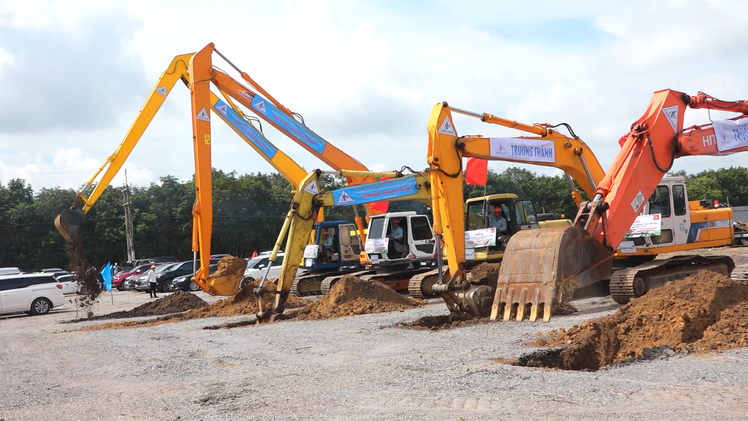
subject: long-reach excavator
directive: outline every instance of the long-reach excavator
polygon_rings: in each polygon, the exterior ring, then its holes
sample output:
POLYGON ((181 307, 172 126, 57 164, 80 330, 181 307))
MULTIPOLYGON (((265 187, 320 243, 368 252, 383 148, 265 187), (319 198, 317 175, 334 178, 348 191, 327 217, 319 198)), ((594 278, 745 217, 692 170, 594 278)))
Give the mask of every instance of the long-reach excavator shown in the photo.
MULTIPOLYGON (((594 198, 580 205, 573 227, 532 232, 522 232, 512 237, 507 246, 507 255, 500 269, 492 314, 494 319, 503 313, 505 321, 514 318, 520 321, 524 319, 529 308, 529 319, 534 322, 542 315, 544 322, 549 320, 556 305, 568 301, 576 289, 605 279, 612 273, 614 252, 666 173, 672 166, 676 158, 699 155, 727 155, 748 150, 748 101, 722 101, 703 93, 693 96, 671 90, 656 91, 644 115, 632 124, 630 131, 618 141, 622 148, 596 189, 594 198), (730 119, 683 128, 683 120, 686 107, 734 112, 739 114, 730 119)), ((692 258, 682 258, 670 265, 663 266, 662 277, 670 273, 676 278, 703 269, 710 269, 715 262, 696 256, 692 258)))
MULTIPOLYGON (((328 142, 294 119, 295 114, 281 105, 243 72, 242 77, 270 98, 270 102, 248 89, 226 74, 212 67, 211 55, 213 51, 219 54, 212 43, 199 52, 177 56, 162 75, 129 131, 113 155, 107 159, 76 195, 72 206, 55 219, 55 225, 69 244, 80 243, 80 228, 83 218, 100 196, 120 169, 167 97, 177 80, 181 80, 190 87, 193 113, 193 140, 195 151, 196 183, 196 199, 193 211, 193 251, 201 256, 201 268, 196 273, 195 282, 208 292, 215 295, 229 295, 236 291, 240 274, 222 277, 208 276, 208 259, 202 257, 209 256, 212 218, 212 197, 210 154, 210 109, 214 111, 238 134, 290 182, 296 186, 306 176, 306 172, 285 154, 268 141, 245 117, 233 101, 249 107, 260 116, 334 168, 348 168, 367 170, 363 165, 328 142), (213 83, 224 96, 225 102, 210 91, 209 82, 213 83), (190 75, 197 75, 201 78, 196 80, 190 75), (87 198, 85 193, 90 190, 87 198)), ((375 180, 366 176, 353 175, 348 177, 348 183, 355 184, 369 182, 375 180)), ((364 232, 361 220, 357 217, 358 233, 364 232)), ((369 214, 380 214, 381 209, 370 207, 369 214)))

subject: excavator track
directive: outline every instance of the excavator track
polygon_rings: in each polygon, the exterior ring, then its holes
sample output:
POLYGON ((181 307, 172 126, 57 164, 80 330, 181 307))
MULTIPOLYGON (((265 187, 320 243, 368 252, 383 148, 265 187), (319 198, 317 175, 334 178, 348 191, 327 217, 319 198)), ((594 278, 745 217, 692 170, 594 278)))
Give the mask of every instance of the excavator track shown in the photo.
MULTIPOLYGON (((431 287, 437 283, 438 283, 438 269, 434 269, 426 272, 420 273, 411 277, 409 281, 408 288, 409 295, 415 298, 429 298, 438 296, 438 294, 431 292, 431 287)), ((442 270, 442 277, 448 279, 449 275, 448 267, 445 266, 442 270)))
POLYGON ((739 265, 735 267, 730 276, 732 280, 737 282, 748 283, 748 264, 742 264, 744 265, 739 265))
MULTIPOLYGON (((707 270, 729 275, 735 267, 734 263, 730 257, 724 256, 676 256, 668 259, 654 260, 629 268, 619 270, 613 273, 610 280, 610 292, 612 297, 617 303, 626 304, 632 299, 643 295, 652 288, 662 285, 667 282, 684 278, 703 270, 707 270)), ((748 272, 745 277, 748 281, 748 272)))

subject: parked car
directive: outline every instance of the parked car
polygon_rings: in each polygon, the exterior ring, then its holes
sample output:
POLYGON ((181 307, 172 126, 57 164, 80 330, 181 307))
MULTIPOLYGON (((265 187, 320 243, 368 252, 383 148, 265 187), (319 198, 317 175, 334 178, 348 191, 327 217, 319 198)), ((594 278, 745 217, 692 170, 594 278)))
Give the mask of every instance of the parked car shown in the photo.
POLYGON ((76 294, 80 292, 81 284, 76 281, 74 275, 68 274, 63 275, 56 275, 55 277, 62 286, 62 291, 64 295, 76 294))
MULTIPOLYGON (((169 271, 157 274, 157 291, 164 292, 164 286, 166 282, 171 281, 175 278, 184 275, 193 274, 194 272, 195 261, 185 261, 183 262, 179 262, 169 271)), ((218 263, 218 259, 210 259, 209 263, 211 264, 218 263)), ((195 267, 200 267, 200 261, 198 260, 195 267)))
POLYGON ((159 265, 162 263, 154 262, 140 265, 131 270, 126 272, 122 271, 117 274, 113 276, 112 285, 118 289, 123 290, 124 288, 122 282, 134 275, 138 275, 143 273, 150 269, 151 265, 159 265))
POLYGON ((62 285, 50 273, 32 273, 0 276, 0 314, 27 313, 32 315, 45 314, 55 307, 64 306, 65 300, 62 290, 62 285))
MULTIPOLYGON (((199 291, 200 288, 192 279, 193 274, 190 274, 179 276, 170 281, 167 281, 164 285, 164 289, 166 292, 170 292, 178 290, 187 291, 199 291)), ((209 274, 213 274, 217 270, 218 264, 211 264, 209 267, 209 274)))
MULTIPOLYGON (((252 283, 256 280, 262 278, 267 270, 270 254, 269 252, 263 252, 263 253, 249 260, 242 279, 240 282, 240 288, 252 283)), ((278 253, 276 261, 272 267, 271 267, 267 277, 268 280, 274 280, 279 278, 284 255, 283 253, 278 253)))
MULTIPOLYGON (((123 289, 127 290, 131 290, 133 289, 143 291, 148 291, 149 289, 148 280, 147 282, 148 271, 146 271, 141 274, 132 276, 125 281, 123 289), (145 289, 136 288, 138 285, 142 285, 143 282, 145 282, 145 289)), ((168 271, 175 267, 178 263, 165 263, 157 266, 155 272, 157 274, 168 271)))
POLYGON ((59 268, 45 268, 40 270, 40 272, 45 273, 49 273, 56 277, 69 274, 70 273, 66 270, 59 268))

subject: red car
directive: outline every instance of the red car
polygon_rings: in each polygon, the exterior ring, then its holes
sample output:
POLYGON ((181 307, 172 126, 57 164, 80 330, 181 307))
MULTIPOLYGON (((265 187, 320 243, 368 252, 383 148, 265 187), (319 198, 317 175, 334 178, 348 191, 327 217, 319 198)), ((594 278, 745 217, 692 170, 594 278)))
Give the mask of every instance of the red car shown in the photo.
POLYGON ((135 275, 139 275, 149 270, 152 265, 157 266, 163 264, 159 262, 155 262, 153 263, 149 263, 138 266, 129 271, 125 272, 120 272, 114 275, 112 279, 112 286, 117 289, 122 290, 124 281, 131 276, 135 275))

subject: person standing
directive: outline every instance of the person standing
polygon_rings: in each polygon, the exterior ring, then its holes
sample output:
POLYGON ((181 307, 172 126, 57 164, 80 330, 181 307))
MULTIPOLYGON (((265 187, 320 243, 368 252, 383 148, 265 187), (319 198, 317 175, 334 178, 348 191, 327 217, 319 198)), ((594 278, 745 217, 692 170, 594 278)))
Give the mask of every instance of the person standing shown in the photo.
POLYGON ((153 298, 157 298, 156 291, 157 285, 156 274, 155 272, 156 266, 154 265, 153 264, 147 274, 147 278, 149 283, 150 291, 150 297, 153 298))

